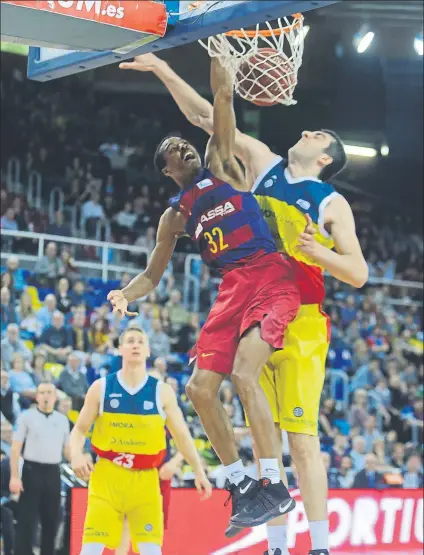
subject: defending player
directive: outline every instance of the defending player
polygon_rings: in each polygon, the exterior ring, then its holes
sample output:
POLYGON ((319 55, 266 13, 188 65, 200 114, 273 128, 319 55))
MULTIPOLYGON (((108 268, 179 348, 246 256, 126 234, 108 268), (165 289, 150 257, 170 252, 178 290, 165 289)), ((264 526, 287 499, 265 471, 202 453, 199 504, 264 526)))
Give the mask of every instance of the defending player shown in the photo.
POLYGON ((273 437, 274 424, 269 404, 259 383, 259 377, 264 364, 274 350, 282 348, 284 331, 299 309, 299 295, 292 275, 291 266, 276 250, 275 243, 253 195, 247 191, 244 174, 234 156, 235 120, 232 102, 232 84, 229 76, 216 59, 211 61, 211 83, 214 96, 214 133, 207 146, 205 167, 194 147, 179 137, 168 137, 161 142, 155 156, 155 167, 174 180, 181 190, 161 219, 157 235, 157 241, 146 270, 121 291, 112 291, 108 297, 116 312, 126 313, 128 303, 146 295, 158 284, 172 254, 178 235, 187 232, 198 247, 204 262, 211 267, 222 270, 223 279, 217 299, 200 334, 197 346, 197 364, 186 391, 202 421, 203 426, 233 485, 233 516, 246 509, 245 526, 256 526, 292 509, 295 503, 280 478, 278 455, 273 437), (247 477, 238 453, 230 420, 219 398, 218 392, 223 379, 230 374, 249 419, 261 468, 261 488, 247 477))
POLYGON ((163 523, 162 500, 159 483, 158 467, 162 464, 166 451, 165 424, 169 428, 180 451, 193 468, 196 475, 195 483, 198 490, 206 498, 211 496, 211 485, 206 477, 198 454, 171 387, 148 375, 146 371, 146 360, 149 355, 148 341, 144 332, 136 328, 129 328, 121 334, 119 351, 123 359, 123 367, 119 372, 97 380, 89 389, 84 404, 71 435, 71 464, 76 475, 89 482, 88 504, 84 528, 82 555, 100 555, 105 546, 111 549, 118 548, 121 539, 124 517, 128 519, 133 549, 142 555, 160 555, 163 536, 163 523), (93 469, 91 457, 83 452, 86 434, 94 422, 92 448, 99 457, 93 469))
MULTIPOLYGON (((310 526, 313 554, 328 554, 327 476, 320 454, 318 434, 318 410, 325 374, 325 362, 329 344, 330 322, 321 309, 324 295, 323 268, 339 280, 361 288, 368 278, 368 269, 356 236, 354 219, 349 203, 326 182, 342 170, 347 161, 342 142, 333 131, 324 130, 312 132, 305 131, 298 143, 290 149, 287 161, 275 154, 263 143, 236 130, 234 153, 246 168, 248 182, 252 187, 280 249, 291 257, 301 295, 301 307, 295 321, 289 325, 286 333, 284 350, 273 355, 260 379, 272 408, 275 422, 288 432, 291 453, 299 475, 301 493, 310 526)), ((165 85, 189 121, 209 133, 213 132, 213 107, 175 73, 166 63, 152 54, 136 57, 135 61, 121 64, 121 68, 153 72, 165 85)), ((280 520, 268 525, 269 555, 286 555, 285 526, 280 520)), ((274 440, 282 441, 279 432, 274 440)))

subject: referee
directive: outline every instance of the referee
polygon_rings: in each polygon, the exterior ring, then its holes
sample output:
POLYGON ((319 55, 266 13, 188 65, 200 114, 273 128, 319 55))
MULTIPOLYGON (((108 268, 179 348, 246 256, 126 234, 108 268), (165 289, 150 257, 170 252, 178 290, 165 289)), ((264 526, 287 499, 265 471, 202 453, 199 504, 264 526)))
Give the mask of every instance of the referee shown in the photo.
POLYGON ((32 555, 35 524, 40 521, 42 529, 41 542, 41 555, 54 555, 56 535, 60 518, 61 485, 60 476, 60 465, 64 454, 68 456, 69 422, 65 416, 54 410, 56 399, 56 387, 50 383, 40 383, 37 389, 37 408, 32 408, 21 414, 18 421, 12 444, 10 465, 11 471, 10 490, 12 494, 20 494, 18 505, 15 555, 32 555), (22 452, 24 461, 21 480, 19 470, 19 463, 22 452))

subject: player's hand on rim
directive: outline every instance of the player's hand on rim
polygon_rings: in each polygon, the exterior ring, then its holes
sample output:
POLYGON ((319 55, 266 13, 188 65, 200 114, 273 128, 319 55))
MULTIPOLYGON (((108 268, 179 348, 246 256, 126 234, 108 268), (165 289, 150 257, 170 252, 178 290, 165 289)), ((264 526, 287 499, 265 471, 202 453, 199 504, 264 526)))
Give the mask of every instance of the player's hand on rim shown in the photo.
POLYGON ((123 62, 119 64, 119 68, 125 70, 132 70, 144 72, 153 71, 157 66, 160 59, 152 53, 147 53, 142 55, 136 56, 133 61, 127 62, 123 62))
POLYGON ((136 312, 132 312, 128 311, 128 302, 121 290, 114 290, 109 292, 107 299, 111 304, 113 308, 113 313, 118 315, 121 317, 127 316, 130 317, 134 317, 139 314, 136 312))
POLYGON ((195 480, 195 486, 198 492, 201 497, 201 500, 205 500, 210 498, 212 494, 212 485, 204 472, 196 474, 195 480))

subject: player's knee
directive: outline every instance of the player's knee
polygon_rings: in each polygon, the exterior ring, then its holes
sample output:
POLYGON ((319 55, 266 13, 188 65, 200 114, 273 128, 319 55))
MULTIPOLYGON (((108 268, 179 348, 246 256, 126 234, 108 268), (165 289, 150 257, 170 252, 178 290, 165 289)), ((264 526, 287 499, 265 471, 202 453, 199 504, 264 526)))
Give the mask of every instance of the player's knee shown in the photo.
POLYGON ((318 437, 304 434, 289 432, 288 435, 290 452, 296 465, 298 466, 313 461, 315 465, 317 461, 321 460, 320 451, 320 445, 318 437))
POLYGON ((138 543, 137 545, 139 554, 142 555, 162 555, 161 545, 150 543, 138 543))
POLYGON ((215 396, 216 398, 216 393, 204 383, 200 380, 192 377, 186 385, 186 393, 191 402, 195 405, 199 403, 203 404, 211 401, 215 396))
POLYGON ((256 389, 259 385, 258 381, 255 376, 247 375, 238 367, 234 369, 231 377, 234 385, 239 396, 242 400, 247 397, 250 393, 256 389))

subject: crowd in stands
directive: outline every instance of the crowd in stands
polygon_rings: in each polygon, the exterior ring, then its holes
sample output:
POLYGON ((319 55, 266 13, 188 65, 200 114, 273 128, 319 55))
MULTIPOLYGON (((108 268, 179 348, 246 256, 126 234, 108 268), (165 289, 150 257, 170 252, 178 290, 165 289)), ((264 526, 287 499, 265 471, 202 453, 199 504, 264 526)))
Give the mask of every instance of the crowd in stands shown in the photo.
MULTIPOLYGON (((99 280, 81 280, 77 267, 67 268, 59 263, 61 259, 56 243, 48 243, 45 256, 57 257, 57 265, 40 258, 32 273, 22 270, 17 256, 10 257, 2 274, 1 301, 1 376, 2 448, 6 454, 9 449, 8 434, 20 411, 25 410, 33 403, 36 386, 41 381, 53 381, 60 392, 61 406, 69 409, 72 415, 81 408, 87 389, 94 380, 118 369, 120 364, 117 342, 118 334, 128 326, 142 327, 148 334, 151 346, 150 364, 178 392, 181 407, 189 421, 214 481, 222 487, 218 461, 184 392, 189 373, 187 351, 195 342, 200 329, 202 316, 188 311, 183 305, 180 290, 164 287, 130 308, 138 312, 137 318, 120 320, 113 315, 105 298, 108 288, 125 285, 131 277, 126 273, 120 283, 109 283, 101 290, 94 288, 99 280)), ((328 361, 328 373, 320 416, 320 432, 323 454, 332 487, 383 487, 386 473, 402 474, 404 487, 420 487, 422 483, 423 405, 422 314, 416 306, 390 304, 393 299, 385 295, 385 286, 354 292, 329 279, 327 309, 332 321, 332 338, 328 361), (331 378, 331 370, 343 371, 347 381, 338 383, 331 378)), ((253 463, 252 444, 240 404, 230 382, 225 382, 221 394, 225 408, 232 419, 243 458, 248 465, 253 463)), ((183 469, 175 484, 190 482, 190 469, 183 469)), ((296 485, 296 469, 291 469, 290 478, 292 485, 296 485)), ((284 451, 284 462, 290 467, 289 453, 284 451)))
MULTIPOLYGON (((165 134, 177 129, 200 146, 205 142, 205 134, 188 124, 172 103, 167 102, 167 96, 156 95, 153 103, 151 97, 127 94, 119 97, 96 91, 83 79, 66 79, 44 84, 42 90, 37 83, 28 80, 16 68, 2 83, 3 116, 1 149, 2 179, 2 228, 47 232, 54 235, 69 236, 79 234, 94 239, 98 222, 107 222, 112 241, 139 246, 150 252, 153 246, 155 229, 168 199, 175 192, 169 182, 160 178, 153 170, 152 159, 156 145, 165 134), (49 215, 28 205, 25 188, 32 169, 42 174, 42 202, 49 203, 51 189, 59 187, 64 194, 64 213, 53 211, 49 215), (8 160, 13 157, 19 160, 21 169, 19 178, 23 195, 11 197, 5 189, 8 160), (76 218, 72 218, 70 212, 76 206, 76 218)), ((354 203, 361 243, 370 265, 370 276, 398 277, 419 281, 422 276, 422 240, 419 232, 420 223, 404 214, 373 208, 363 200, 354 203)), ((184 252, 191 249, 190 241, 181 240, 177 248, 184 252)), ((28 240, 16 246, 29 248, 28 240)), ((129 262, 136 264, 141 261, 130 257, 129 262)))
MULTIPOLYGON (((180 404, 194 432, 213 481, 222 486, 218 461, 183 390, 189 375, 187 351, 195 342, 214 295, 215 283, 206 269, 200 269, 200 312, 192 313, 182 302, 181 288, 176 285, 176 276, 189 246, 188 240, 180 240, 177 254, 158 289, 147 298, 129 308, 139 313, 135 319, 117 319, 110 311, 105 294, 112 288, 125 286, 131 278, 126 272, 118 281, 103 284, 84 276, 77 257, 82 248, 86 259, 99 259, 98 251, 82 246, 73 249, 50 240, 30 273, 19 261, 19 254, 37 254, 37 243, 27 238, 2 237, 2 251, 10 253, 1 272, 1 438, 3 454, 10 452, 11 430, 19 413, 33 404, 36 385, 41 381, 54 381, 60 392, 60 409, 72 417, 81 407, 88 387, 95 379, 119 368, 118 335, 127 326, 141 326, 149 335, 152 356, 149 362, 179 394, 180 404)), ((109 223, 111 241, 142 247, 148 256, 155 244, 155 226, 173 191, 152 172, 152 149, 166 131, 160 121, 138 113, 139 105, 101 102, 81 80, 46 83, 41 93, 38 87, 17 72, 1 84, 5 110, 2 143, 1 230, 41 232, 64 237, 75 235, 94 239, 99 221, 109 223), (29 203, 25 190, 28 174, 34 169, 42 175, 43 195, 41 208, 29 203), (21 162, 20 182, 11 187, 6 178, 6 161, 13 156, 21 162), (58 186, 65 194, 64 212, 47 209, 51 189, 58 186), (76 205, 78 218, 72 220, 71 209, 76 205), (80 99, 75 112, 75 98, 80 99)), ((371 285, 355 292, 335 280, 328 279, 326 309, 333 325, 327 377, 320 416, 322 449, 331 487, 386 487, 386 474, 396 472, 405 488, 423 486, 422 446, 423 442, 423 333, 422 288, 411 288, 401 284, 371 285), (343 377, 332 379, 332 370, 344 371, 343 377)), ((409 218, 380 211, 369 202, 353 201, 361 245, 369 263, 371 277, 422 282, 423 241, 409 218)), ((240 404, 229 381, 224 383, 221 394, 226 410, 232 417, 241 454, 246 462, 253 464, 252 444, 240 404)), ((125 266, 143 267, 146 257, 124 257, 120 260, 125 266)), ((183 468, 174 483, 178 485, 190 482, 190 469, 183 468)), ((296 468, 289 475, 291 486, 296 486, 296 468)), ((287 468, 291 461, 286 447, 283 455, 287 468)))

